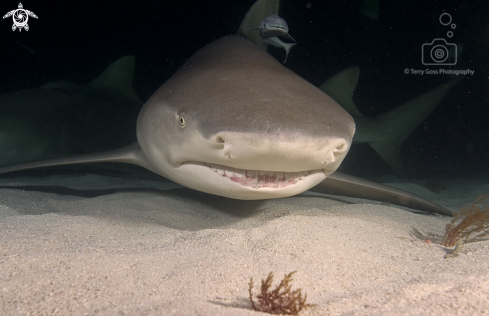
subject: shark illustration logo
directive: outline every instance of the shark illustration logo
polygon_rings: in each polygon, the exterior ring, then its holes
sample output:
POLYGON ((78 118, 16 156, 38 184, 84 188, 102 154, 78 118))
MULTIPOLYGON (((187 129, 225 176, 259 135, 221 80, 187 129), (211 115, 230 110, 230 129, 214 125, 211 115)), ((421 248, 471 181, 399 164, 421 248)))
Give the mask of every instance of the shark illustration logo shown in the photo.
POLYGON ((10 11, 6 14, 4 15, 2 19, 8 18, 8 17, 12 16, 13 20, 12 31, 14 31, 18 28, 20 33, 22 29, 23 27, 27 32, 29 29, 29 27, 27 23, 28 21, 28 17, 30 16, 34 18, 38 19, 38 16, 31 11, 23 9, 23 4, 19 2, 18 9, 10 11))

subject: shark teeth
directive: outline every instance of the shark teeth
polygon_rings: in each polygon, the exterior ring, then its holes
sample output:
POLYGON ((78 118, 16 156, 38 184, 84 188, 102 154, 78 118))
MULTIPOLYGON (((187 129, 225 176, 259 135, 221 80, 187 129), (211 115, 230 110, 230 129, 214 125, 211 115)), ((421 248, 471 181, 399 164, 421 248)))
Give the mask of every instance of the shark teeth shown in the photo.
POLYGON ((292 172, 286 172, 254 170, 245 170, 217 164, 206 164, 210 169, 223 177, 228 177, 231 181, 239 183, 245 186, 256 188, 280 188, 294 184, 303 179, 314 171, 292 172))

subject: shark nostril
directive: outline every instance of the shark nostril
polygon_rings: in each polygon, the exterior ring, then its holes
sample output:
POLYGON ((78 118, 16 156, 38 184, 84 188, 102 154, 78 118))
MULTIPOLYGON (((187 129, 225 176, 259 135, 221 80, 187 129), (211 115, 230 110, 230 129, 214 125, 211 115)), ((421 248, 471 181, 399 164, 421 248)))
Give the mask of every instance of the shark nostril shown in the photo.
POLYGON ((345 142, 341 142, 341 143, 337 145, 333 152, 336 153, 343 153, 347 148, 347 144, 345 142))

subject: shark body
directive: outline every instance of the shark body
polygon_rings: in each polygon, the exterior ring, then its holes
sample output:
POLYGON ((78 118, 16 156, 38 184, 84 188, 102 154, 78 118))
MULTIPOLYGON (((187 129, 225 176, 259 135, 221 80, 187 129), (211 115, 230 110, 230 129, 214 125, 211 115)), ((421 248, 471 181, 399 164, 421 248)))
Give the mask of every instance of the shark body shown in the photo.
POLYGON ((248 40, 238 36, 227 36, 211 43, 198 51, 165 83, 146 102, 139 115, 137 125, 137 142, 127 147, 112 151, 39 161, 0 169, 1 173, 47 166, 81 163, 106 162, 121 162, 139 165, 184 186, 212 194, 239 199, 262 199, 286 197, 301 193, 314 187, 315 191, 362 197, 362 191, 374 198, 426 211, 450 215, 450 211, 434 203, 405 192, 334 172, 339 166, 349 150, 355 130, 355 124, 351 116, 329 96, 283 66, 272 57, 248 40))
POLYGON ((142 106, 142 102, 138 99, 132 89, 132 79, 134 68, 134 57, 128 56, 120 59, 112 64, 99 76, 87 85, 82 85, 67 81, 52 82, 37 88, 10 92, 0 95, 0 167, 7 166, 42 159, 97 151, 117 148, 131 143, 136 140, 135 128, 137 116, 142 106))
POLYGON ((291 71, 281 65, 271 56, 258 48, 251 42, 238 36, 228 36, 213 42, 200 50, 147 101, 138 118, 138 141, 146 156, 159 157, 158 161, 149 161, 149 168, 171 180, 197 190, 239 199, 258 199, 291 196, 304 191, 319 183, 336 170, 349 150, 355 127, 352 117, 328 96, 291 71))

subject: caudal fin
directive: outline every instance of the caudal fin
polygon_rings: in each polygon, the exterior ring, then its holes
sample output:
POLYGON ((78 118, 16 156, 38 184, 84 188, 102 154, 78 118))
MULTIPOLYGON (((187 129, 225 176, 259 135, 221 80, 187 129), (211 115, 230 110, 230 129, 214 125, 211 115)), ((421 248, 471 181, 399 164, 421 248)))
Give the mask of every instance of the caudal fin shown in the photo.
POLYGON ((288 55, 289 55, 290 51, 290 49, 294 46, 298 44, 296 43, 284 43, 284 48, 286 52, 286 56, 284 62, 282 63, 286 63, 288 55))
POLYGON ((404 170, 400 152, 401 145, 408 137, 426 118, 440 102, 450 89, 453 86, 459 82, 463 77, 458 77, 446 83, 442 84, 428 92, 391 110, 380 115, 374 119, 364 117, 358 110, 353 101, 352 96, 358 81, 359 71, 358 67, 351 67, 337 74, 329 79, 320 86, 320 89, 329 95, 354 117, 357 126, 356 133, 353 139, 353 143, 368 143, 381 157, 389 166, 393 170, 399 174, 403 174, 404 170))
POLYGON ((376 119, 377 132, 379 135, 378 139, 383 138, 379 141, 374 139, 368 143, 393 170, 402 175, 404 169, 400 154, 400 149, 402 144, 409 136, 426 118, 441 101, 451 88, 463 78, 461 76, 442 84, 428 92, 391 110, 380 115, 376 119))

